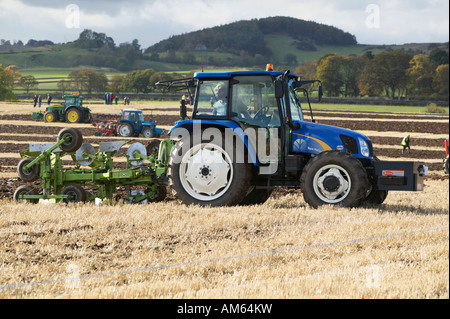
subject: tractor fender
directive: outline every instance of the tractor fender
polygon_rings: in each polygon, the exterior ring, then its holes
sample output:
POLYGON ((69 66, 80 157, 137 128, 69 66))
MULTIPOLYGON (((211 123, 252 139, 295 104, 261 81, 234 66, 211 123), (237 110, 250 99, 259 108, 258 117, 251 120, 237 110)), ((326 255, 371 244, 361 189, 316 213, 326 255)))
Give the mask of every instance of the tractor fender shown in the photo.
POLYGON ((208 128, 217 128, 222 131, 229 129, 232 131, 233 135, 237 136, 243 143, 248 153, 249 157, 249 162, 255 166, 259 167, 260 165, 255 147, 249 141, 248 137, 242 129, 236 122, 227 120, 216 121, 212 120, 186 120, 182 121, 177 121, 172 129, 168 133, 170 139, 175 140, 189 136, 192 134, 203 134, 203 131, 208 128))

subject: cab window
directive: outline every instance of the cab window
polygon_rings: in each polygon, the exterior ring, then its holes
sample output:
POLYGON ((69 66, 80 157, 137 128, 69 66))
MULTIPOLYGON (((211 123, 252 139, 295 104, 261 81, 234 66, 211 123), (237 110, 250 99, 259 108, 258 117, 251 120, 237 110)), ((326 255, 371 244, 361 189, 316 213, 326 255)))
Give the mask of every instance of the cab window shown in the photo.
POLYGON ((198 93, 198 101, 196 106, 195 115, 201 117, 226 117, 228 113, 227 111, 228 103, 228 89, 229 85, 227 80, 215 80, 213 81, 205 80, 200 82, 200 87, 198 93))
POLYGON ((261 127, 277 127, 281 126, 278 105, 277 101, 275 97, 273 79, 269 76, 263 75, 261 76, 237 76, 233 78, 232 94, 231 111, 232 119, 249 125, 261 127))

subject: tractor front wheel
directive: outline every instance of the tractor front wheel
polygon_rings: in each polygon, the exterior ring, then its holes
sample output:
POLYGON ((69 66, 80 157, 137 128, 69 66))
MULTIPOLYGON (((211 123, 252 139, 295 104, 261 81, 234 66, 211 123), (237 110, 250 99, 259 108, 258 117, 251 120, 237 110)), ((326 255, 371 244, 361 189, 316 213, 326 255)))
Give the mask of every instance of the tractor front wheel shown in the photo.
POLYGON ((147 127, 143 129, 142 132, 143 137, 148 138, 154 138, 156 134, 155 134, 154 130, 148 127, 147 127))
POLYGON ((330 151, 322 153, 310 160, 305 167, 300 179, 304 200, 311 206, 315 208, 324 205, 336 205, 344 207, 354 207, 359 206, 362 200, 366 197, 369 187, 369 183, 366 171, 360 161, 348 153, 337 151, 330 151))
POLYGON ((58 116, 57 116, 56 112, 52 111, 48 111, 44 113, 44 121, 47 122, 56 122, 58 120, 58 116))

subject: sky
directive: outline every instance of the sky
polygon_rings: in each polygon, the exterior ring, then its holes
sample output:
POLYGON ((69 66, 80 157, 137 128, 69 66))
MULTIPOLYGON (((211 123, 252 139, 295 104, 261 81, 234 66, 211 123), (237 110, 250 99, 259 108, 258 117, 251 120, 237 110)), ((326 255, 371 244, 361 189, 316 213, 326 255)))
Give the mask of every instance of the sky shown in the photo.
POLYGON ((143 49, 172 36, 239 21, 277 16, 291 17, 334 26, 355 35, 359 44, 394 44, 444 42, 449 42, 449 0, 274 0, 114 0, 0 0, 0 38, 14 42, 20 40, 26 44, 29 39, 40 40, 50 40, 56 43, 64 43, 74 41, 85 28, 112 37, 117 45, 137 39, 143 49))

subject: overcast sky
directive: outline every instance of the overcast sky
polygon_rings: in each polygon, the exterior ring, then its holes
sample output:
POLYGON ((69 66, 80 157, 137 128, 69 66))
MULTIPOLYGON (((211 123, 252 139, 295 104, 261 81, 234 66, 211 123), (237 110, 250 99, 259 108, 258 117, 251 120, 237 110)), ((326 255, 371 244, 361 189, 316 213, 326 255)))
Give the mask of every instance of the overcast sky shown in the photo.
POLYGON ((394 44, 436 42, 449 42, 449 0, 257 0, 67 0, 0 0, 0 39, 13 41, 22 40, 25 44, 29 39, 42 40, 50 40, 56 43, 63 43, 75 40, 85 28, 104 33, 114 39, 116 45, 138 39, 141 46, 145 48, 171 36, 238 21, 275 16, 284 16, 313 21, 337 27, 356 36, 358 43, 365 44, 394 44))

